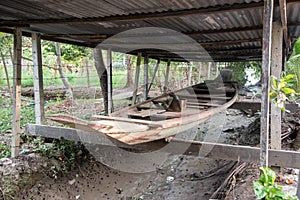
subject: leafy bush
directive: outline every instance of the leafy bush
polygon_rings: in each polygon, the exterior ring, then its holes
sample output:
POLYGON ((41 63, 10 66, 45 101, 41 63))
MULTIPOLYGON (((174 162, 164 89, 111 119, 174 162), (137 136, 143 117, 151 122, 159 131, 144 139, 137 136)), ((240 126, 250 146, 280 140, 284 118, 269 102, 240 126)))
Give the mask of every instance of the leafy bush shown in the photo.
POLYGON ((275 78, 277 77, 271 76, 271 85, 270 98, 274 104, 282 110, 284 111, 288 111, 285 108, 284 104, 285 102, 290 100, 294 100, 296 92, 293 88, 295 85, 295 75, 293 74, 289 74, 285 76, 283 72, 280 79, 275 78))
POLYGON ((273 200, 298 200, 298 197, 292 195, 286 192, 282 192, 282 186, 278 185, 275 184, 276 174, 274 171, 269 168, 265 167, 261 167, 261 175, 258 181, 254 182, 253 181, 253 186, 255 193, 255 194, 258 199, 273 200))

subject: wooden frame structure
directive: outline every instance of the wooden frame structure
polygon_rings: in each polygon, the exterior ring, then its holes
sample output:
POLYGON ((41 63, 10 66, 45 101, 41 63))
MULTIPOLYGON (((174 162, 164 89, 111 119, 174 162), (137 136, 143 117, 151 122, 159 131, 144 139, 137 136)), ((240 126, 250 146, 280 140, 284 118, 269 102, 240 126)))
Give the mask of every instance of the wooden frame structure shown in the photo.
MULTIPOLYGON (((269 96, 268 98, 271 53, 271 49, 276 56, 272 57, 272 62, 277 66, 271 70, 273 74, 278 76, 280 72, 281 60, 287 59, 288 55, 291 51, 291 45, 295 40, 296 35, 290 35, 290 31, 289 27, 300 26, 300 22, 296 21, 288 22, 287 10, 289 6, 297 7, 300 2, 295 0, 280 0, 278 1, 268 0, 258 2, 242 3, 234 3, 230 5, 211 5, 205 8, 199 7, 187 8, 175 10, 156 11, 147 13, 143 12, 124 15, 113 15, 97 17, 81 17, 43 18, 28 17, 23 19, 9 20, 5 18, 1 18, 0 23, 0 31, 14 33, 14 56, 13 127, 12 156, 17 156, 19 151, 20 133, 20 121, 21 57, 21 36, 32 36, 34 41, 33 50, 34 53, 35 79, 36 118, 37 124, 41 124, 43 120, 42 80, 41 65, 40 39, 45 39, 95 48, 99 42, 100 42, 116 33, 101 34, 97 33, 64 33, 50 34, 46 31, 42 31, 32 34, 31 25, 35 25, 38 29, 39 25, 47 25, 51 28, 55 29, 55 24, 62 24, 76 27, 77 24, 84 24, 87 26, 94 23, 116 23, 149 23, 155 24, 155 20, 166 20, 190 17, 203 16, 210 16, 206 20, 211 20, 212 26, 214 23, 212 20, 215 15, 219 15, 243 11, 251 11, 259 9, 263 9, 264 13, 263 17, 264 21, 261 25, 227 28, 200 30, 185 30, 181 33, 194 37, 201 35, 205 35, 206 39, 212 37, 217 37, 216 34, 237 34, 241 32, 254 32, 263 30, 263 34, 248 38, 208 41, 196 41, 212 53, 212 57, 217 61, 244 61, 250 58, 252 60, 262 59, 263 63, 263 76, 262 80, 263 90, 261 109, 262 113, 261 122, 261 136, 260 163, 263 165, 276 164, 274 160, 267 160, 282 158, 283 155, 289 158, 293 156, 298 159, 291 166, 295 167, 299 166, 299 153, 282 151, 278 150, 280 145, 278 142, 278 137, 279 133, 271 129, 271 151, 268 147, 269 131, 269 96), (279 8, 280 14, 275 16, 280 19, 280 23, 271 21, 273 20, 274 7, 279 8), (256 44, 263 40, 262 45, 256 44), (281 41, 283 41, 284 46, 281 46, 281 41), (279 157, 276 156, 278 152, 279 157)), ((142 54, 160 60, 168 60, 168 66, 165 78, 164 91, 166 92, 168 81, 169 70, 171 61, 181 60, 178 56, 159 51, 150 49, 145 50, 144 49, 132 53, 138 55, 138 60, 132 104, 135 104, 136 100, 140 66, 142 57, 142 54)), ((280 120, 280 114, 278 110, 271 108, 271 124, 279 124, 280 120)), ((148 75, 144 74, 145 82, 145 99, 153 81, 151 81, 148 88, 148 75)), ((242 151, 249 149, 248 147, 232 147, 224 145, 222 148, 235 149, 242 151)), ((108 87, 111 87, 111 67, 108 67, 108 87)), ((108 89, 108 102, 110 102, 112 89, 108 89)), ((257 154, 258 148, 251 149, 252 154, 257 154)), ((215 151, 210 154, 213 158, 219 152, 215 151)), ((279 165, 291 162, 291 160, 284 160, 285 162, 280 162, 279 165)), ((197 142, 189 142, 194 146, 201 145, 197 142)), ((184 51, 185 55, 193 54, 193 52, 184 51)), ((111 56, 108 56, 107 61, 111 64, 111 56)), ((111 112, 113 107, 111 103, 108 110, 111 112)), ((213 144, 220 148, 220 144, 213 144)), ((252 158, 258 160, 257 155, 252 158)), ((184 141, 177 141, 178 144, 184 141)), ((192 55, 188 58, 193 59, 192 55)), ((153 35, 154 38, 159 36, 153 35)))

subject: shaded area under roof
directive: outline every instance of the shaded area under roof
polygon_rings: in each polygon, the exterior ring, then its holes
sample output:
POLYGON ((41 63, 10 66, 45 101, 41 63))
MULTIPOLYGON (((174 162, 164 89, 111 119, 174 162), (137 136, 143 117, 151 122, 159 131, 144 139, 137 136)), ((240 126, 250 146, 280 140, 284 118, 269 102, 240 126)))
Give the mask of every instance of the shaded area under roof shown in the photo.
MULTIPOLYGON (((29 0, 0 1, 0 31, 11 32, 15 26, 23 27, 24 34, 29 36, 32 31, 41 33, 43 39, 69 43, 89 47, 95 47, 100 44, 101 48, 110 48, 115 51, 126 52, 135 54, 140 51, 152 58, 169 59, 181 61, 186 60, 208 61, 212 59, 216 61, 238 61, 261 60, 262 44, 263 0, 215 0, 211 1, 203 0, 162 0, 75 0, 69 1, 29 0), (150 27, 156 27, 154 32, 148 31, 150 27), (185 35, 194 40, 182 39, 185 35)), ((300 36, 300 1, 290 0, 286 2, 289 41, 292 45, 296 38, 300 36)), ((274 21, 280 21, 280 9, 278 1, 275 1, 274 16, 274 21)))

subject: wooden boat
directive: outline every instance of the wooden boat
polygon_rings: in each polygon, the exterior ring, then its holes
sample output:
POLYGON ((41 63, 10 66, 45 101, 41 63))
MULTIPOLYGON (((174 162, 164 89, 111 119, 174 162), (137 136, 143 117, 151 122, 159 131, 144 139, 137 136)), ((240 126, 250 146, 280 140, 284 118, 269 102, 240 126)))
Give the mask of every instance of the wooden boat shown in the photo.
POLYGON ((68 115, 58 114, 52 115, 48 115, 47 118, 59 123, 96 134, 103 135, 130 145, 148 142, 170 137, 192 128, 231 106, 237 100, 237 92, 236 83, 232 82, 225 82, 206 81, 206 82, 168 93, 162 95, 123 109, 113 113, 108 116, 103 116, 97 115, 93 116, 93 121, 87 121, 68 115))

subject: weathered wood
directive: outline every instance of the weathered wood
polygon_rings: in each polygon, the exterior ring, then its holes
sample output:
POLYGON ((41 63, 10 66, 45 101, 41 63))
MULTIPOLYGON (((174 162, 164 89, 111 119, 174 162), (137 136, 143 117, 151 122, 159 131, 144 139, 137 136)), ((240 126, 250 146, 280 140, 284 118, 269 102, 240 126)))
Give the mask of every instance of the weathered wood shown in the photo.
POLYGON ((211 79, 211 69, 212 63, 210 62, 208 62, 207 76, 208 79, 211 79))
POLYGON ((148 94, 150 90, 154 81, 157 71, 159 67, 160 61, 160 59, 158 59, 155 67, 153 73, 151 80, 151 82, 149 83, 148 94))
MULTIPOLYGON (((282 26, 280 22, 273 22, 272 27, 272 40, 271 61, 271 75, 272 75, 278 78, 280 77, 282 70, 282 53, 283 45, 282 47, 283 41, 283 30, 282 26)), ((270 130, 270 135, 271 141, 270 145, 271 149, 281 150, 281 109, 277 107, 274 103, 271 103, 270 130)))
POLYGON ((108 99, 108 114, 112 113, 113 111, 113 103, 112 92, 113 94, 112 85, 112 53, 111 49, 108 49, 107 52, 107 63, 106 61, 107 67, 106 66, 107 70, 107 83, 108 99))
POLYGON ((44 120, 44 102, 43 81, 43 73, 42 62, 41 41, 40 34, 34 33, 32 33, 32 52, 34 72, 34 91, 35 111, 35 116, 36 124, 43 124, 44 120))
MULTIPOLYGON (((195 141, 191 141, 178 138, 174 138, 169 144, 162 140, 136 145, 127 145, 116 140, 113 141, 106 137, 100 136, 79 130, 70 128, 53 127, 40 125, 28 124, 26 127, 26 132, 28 135, 59 139, 61 138, 85 144, 96 144, 108 146, 114 146, 117 148, 121 148, 143 152, 147 151, 158 150, 164 152, 173 154, 197 156, 209 158, 248 162, 255 162, 259 163, 260 159, 260 149, 256 147, 224 144, 195 141)), ((300 167, 300 152, 280 150, 271 150, 269 151, 270 161, 270 165, 276 166, 296 168, 300 167)))
POLYGON ((291 47, 291 44, 289 38, 287 23, 287 7, 286 0, 279 0, 279 5, 281 20, 282 27, 284 40, 287 51, 287 52, 284 53, 288 53, 288 51, 291 47))
POLYGON ((147 100, 148 94, 148 81, 149 83, 148 79, 149 77, 148 72, 149 74, 148 67, 148 60, 149 60, 148 56, 145 56, 144 59, 144 84, 143 89, 144 87, 143 95, 143 99, 144 101, 147 100))
POLYGON ((225 100, 227 99, 231 99, 231 97, 226 97, 225 94, 221 95, 223 94, 218 95, 214 94, 215 95, 203 94, 196 94, 192 95, 194 94, 189 95, 185 94, 178 94, 177 96, 180 98, 195 99, 199 98, 210 99, 221 99, 225 100))
POLYGON ((271 46, 272 24, 273 14, 273 10, 274 0, 264 0, 264 4, 263 27, 263 41, 262 48, 263 52, 262 57, 262 88, 261 113, 261 126, 260 149, 261 147, 260 156, 260 164, 263 166, 269 166, 269 155, 268 151, 269 147, 269 93, 270 89, 269 82, 270 72, 271 46))
POLYGON ((191 85, 192 81, 192 78, 193 66, 191 62, 189 64, 189 70, 188 81, 188 85, 191 85))
POLYGON ((164 93, 167 93, 168 87, 168 81, 170 68, 171 60, 169 59, 167 63, 166 74, 165 75, 164 88, 163 86, 164 93))
POLYGON ((138 53, 137 60, 136 70, 135 75, 134 88, 133 90, 132 105, 135 105, 137 97, 138 84, 139 82, 140 67, 142 54, 140 53, 138 53))
POLYGON ((12 129, 12 141, 11 152, 11 156, 14 157, 18 156, 20 149, 20 123, 21 101, 21 80, 22 68, 21 64, 22 54, 22 32, 21 28, 16 28, 14 32, 14 55, 13 82, 13 108, 12 129))
POLYGON ((117 117, 110 117, 98 115, 93 115, 93 118, 103 120, 110 120, 114 121, 127 122, 135 124, 141 124, 146 125, 150 127, 162 127, 161 123, 159 123, 152 121, 141 120, 129 118, 117 117))

